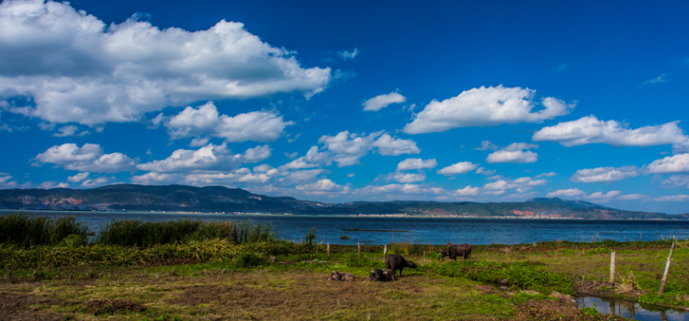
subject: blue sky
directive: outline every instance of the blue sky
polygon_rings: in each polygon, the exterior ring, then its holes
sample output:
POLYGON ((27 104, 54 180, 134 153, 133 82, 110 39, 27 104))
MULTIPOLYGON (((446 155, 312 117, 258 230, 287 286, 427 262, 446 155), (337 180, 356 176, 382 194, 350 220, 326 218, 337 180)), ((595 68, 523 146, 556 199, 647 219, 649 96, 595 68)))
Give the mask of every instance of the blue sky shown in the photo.
POLYGON ((579 199, 625 209, 679 213, 689 212, 689 136, 685 135, 689 90, 689 26, 684 16, 689 4, 681 1, 639 2, 457 2, 443 1, 429 5, 416 2, 195 1, 72 1, 68 3, 6 0, 0 4, 0 149, 0 188, 92 187, 115 183, 215 185, 244 188, 256 193, 332 202, 363 200, 520 201, 536 197, 579 199))

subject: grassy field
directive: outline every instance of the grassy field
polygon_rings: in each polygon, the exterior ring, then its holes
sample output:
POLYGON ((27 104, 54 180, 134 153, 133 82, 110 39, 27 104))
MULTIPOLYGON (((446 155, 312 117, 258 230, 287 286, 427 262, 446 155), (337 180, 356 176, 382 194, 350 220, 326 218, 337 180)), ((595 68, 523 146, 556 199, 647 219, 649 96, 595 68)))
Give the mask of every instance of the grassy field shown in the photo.
POLYGON ((439 245, 389 244, 389 253, 401 254, 417 263, 418 269, 405 269, 403 277, 394 282, 380 283, 367 279, 371 268, 384 268, 382 246, 363 246, 360 259, 355 246, 332 245, 330 257, 326 253, 326 246, 315 242, 299 244, 278 240, 267 226, 201 225, 194 222, 163 223, 156 225, 127 222, 111 224, 110 241, 96 235, 88 243, 87 230, 69 227, 79 235, 64 235, 65 223, 23 220, 14 218, 12 224, 31 228, 29 242, 20 232, 0 244, 0 320, 389 320, 624 320, 617 316, 597 315, 592 309, 578 310, 567 295, 581 294, 621 298, 642 303, 680 307, 689 307, 689 241, 677 241, 670 275, 664 295, 656 295, 671 241, 633 242, 604 241, 591 243, 541 242, 535 244, 474 246, 472 258, 464 263, 438 259, 439 245), (353 282, 326 281, 332 270, 352 273, 357 277, 353 282), (608 284, 610 251, 616 251, 618 276, 615 284, 608 284), (142 231, 156 231, 162 237, 152 238, 142 231))

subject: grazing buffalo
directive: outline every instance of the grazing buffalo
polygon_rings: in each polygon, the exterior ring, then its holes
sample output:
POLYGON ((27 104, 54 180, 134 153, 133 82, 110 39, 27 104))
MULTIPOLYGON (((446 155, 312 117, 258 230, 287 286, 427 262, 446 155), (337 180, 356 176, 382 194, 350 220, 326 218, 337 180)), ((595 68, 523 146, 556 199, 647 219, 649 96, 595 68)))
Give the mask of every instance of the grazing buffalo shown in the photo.
POLYGON ((394 276, 396 270, 400 270, 400 278, 402 275, 402 271, 404 267, 417 268, 416 264, 414 262, 404 259, 401 255, 393 254, 389 254, 385 259, 386 268, 392 270, 394 276))
POLYGON ((370 276, 370 280, 375 281, 387 282, 388 281, 395 281, 394 275, 392 271, 388 270, 374 269, 373 271, 372 269, 370 276))
POLYGON ((355 277, 352 274, 348 273, 333 271, 328 279, 328 281, 353 281, 355 277))
POLYGON ((441 251, 441 258, 448 256, 456 262, 458 256, 461 256, 465 260, 471 257, 471 249, 472 251, 471 245, 464 243, 465 244, 451 245, 448 248, 448 249, 441 251))

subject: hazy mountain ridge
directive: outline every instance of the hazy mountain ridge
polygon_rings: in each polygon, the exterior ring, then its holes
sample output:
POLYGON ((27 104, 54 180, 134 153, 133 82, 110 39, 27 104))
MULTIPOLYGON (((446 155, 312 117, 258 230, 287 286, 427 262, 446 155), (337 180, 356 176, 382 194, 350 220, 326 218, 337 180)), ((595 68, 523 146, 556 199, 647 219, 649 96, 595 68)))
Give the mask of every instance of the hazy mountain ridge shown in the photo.
POLYGON ((414 201, 327 203, 297 200, 291 197, 275 197, 253 194, 245 190, 218 186, 199 187, 179 185, 151 186, 127 184, 118 184, 89 189, 79 189, 57 188, 47 190, 41 189, 12 189, 0 190, 0 208, 14 209, 116 210, 226 212, 260 212, 304 214, 403 214, 415 216, 510 217, 541 218, 621 219, 689 219, 689 214, 671 215, 659 213, 619 210, 584 201, 553 198, 537 198, 522 202, 502 202, 498 203, 414 201))

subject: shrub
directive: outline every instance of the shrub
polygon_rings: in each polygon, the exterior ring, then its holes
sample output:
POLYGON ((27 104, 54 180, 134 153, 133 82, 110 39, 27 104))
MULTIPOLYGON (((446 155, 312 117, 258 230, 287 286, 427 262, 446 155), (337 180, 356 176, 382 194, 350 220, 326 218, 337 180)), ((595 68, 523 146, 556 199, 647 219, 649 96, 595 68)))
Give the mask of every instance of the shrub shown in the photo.
POLYGON ((240 268, 247 268, 259 266, 268 264, 268 260, 264 257, 256 253, 252 252, 243 252, 237 257, 234 262, 234 266, 240 268))

